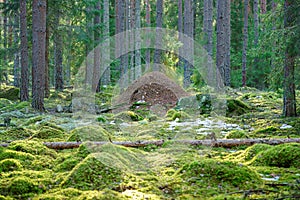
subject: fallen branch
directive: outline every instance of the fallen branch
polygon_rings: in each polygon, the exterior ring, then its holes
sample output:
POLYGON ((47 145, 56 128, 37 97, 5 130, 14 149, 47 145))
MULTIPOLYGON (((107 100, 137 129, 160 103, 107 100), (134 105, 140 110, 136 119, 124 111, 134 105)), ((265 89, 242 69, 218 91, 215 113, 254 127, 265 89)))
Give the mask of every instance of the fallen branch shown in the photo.
MULTIPOLYGON (((277 145, 285 143, 300 143, 300 138, 288 138, 284 139, 232 139, 210 140, 169 140, 166 142, 171 142, 175 143, 191 145, 196 146, 200 145, 204 146, 229 148, 242 145, 249 146, 256 144, 262 144, 277 145)), ((152 140, 148 141, 128 141, 112 142, 113 144, 128 147, 142 147, 150 145, 162 146, 166 141, 162 140, 152 140)), ((45 142, 44 145, 52 149, 67 149, 78 148, 83 142, 45 142)), ((89 141, 88 144, 97 146, 105 144, 109 142, 99 141, 89 141)), ((4 143, 0 145, 0 146, 5 147, 9 146, 9 143, 4 143)))

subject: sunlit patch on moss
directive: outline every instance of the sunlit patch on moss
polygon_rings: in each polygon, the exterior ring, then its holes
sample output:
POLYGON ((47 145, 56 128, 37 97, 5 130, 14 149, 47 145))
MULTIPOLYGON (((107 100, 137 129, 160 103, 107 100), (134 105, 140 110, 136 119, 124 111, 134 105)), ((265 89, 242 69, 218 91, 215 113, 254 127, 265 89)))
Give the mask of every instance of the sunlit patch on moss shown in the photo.
POLYGON ((3 133, 0 134, 0 141, 6 141, 19 140, 28 138, 34 134, 34 132, 32 130, 24 128, 19 128, 13 128, 9 129, 3 133))
POLYGON ((185 112, 183 111, 179 111, 172 109, 171 109, 167 111, 166 118, 167 121, 173 121, 177 119, 180 121, 187 120, 185 119, 189 119, 192 117, 190 116, 185 112))
POLYGON ((114 121, 116 121, 118 123, 133 121, 140 121, 144 119, 143 117, 136 113, 132 111, 126 111, 119 113, 114 116, 114 121))
POLYGON ((72 130, 68 139, 68 141, 109 141, 109 140, 111 136, 109 132, 108 132, 100 126, 95 125, 91 125, 89 126, 85 126, 76 128, 73 130, 72 130))

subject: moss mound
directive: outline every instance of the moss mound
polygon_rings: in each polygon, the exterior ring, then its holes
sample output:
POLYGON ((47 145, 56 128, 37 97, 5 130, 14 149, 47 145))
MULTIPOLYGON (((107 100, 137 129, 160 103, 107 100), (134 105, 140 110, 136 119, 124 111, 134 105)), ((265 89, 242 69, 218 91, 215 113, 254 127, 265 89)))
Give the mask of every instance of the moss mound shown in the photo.
POLYGON ((235 99, 227 99, 227 107, 226 116, 238 116, 246 113, 250 111, 251 109, 251 107, 245 103, 239 100, 235 99))
POLYGON ((22 152, 29 153, 35 155, 49 155, 53 157, 56 157, 57 155, 56 151, 53 150, 48 148, 40 142, 36 141, 28 140, 24 140, 22 141, 18 141, 11 143, 9 147, 8 148, 13 150, 22 152))
POLYGON ((235 139, 248 138, 247 133, 243 130, 233 130, 231 131, 225 135, 225 138, 228 139, 235 139))
POLYGON ((300 165, 300 144, 296 143, 293 143, 289 144, 282 144, 277 146, 273 146, 268 149, 264 151, 261 151, 258 155, 254 157, 251 164, 256 165, 270 166, 287 168, 292 167, 298 168, 300 165))
POLYGON ((41 129, 36 132, 38 133, 35 133, 32 137, 32 138, 47 139, 60 138, 64 138, 64 132, 58 129, 46 126, 44 126, 40 128, 41 129))
POLYGON ((104 190, 102 191, 85 191, 75 200, 109 200, 113 199, 115 200, 119 200, 128 199, 124 197, 125 196, 117 192, 110 190, 104 190))
POLYGON ((23 122, 23 126, 27 126, 32 124, 36 124, 35 123, 43 120, 44 118, 44 116, 42 115, 38 115, 40 116, 33 117, 28 120, 24 123, 23 122))
POLYGON ((12 105, 12 102, 9 100, 4 98, 0 98, 0 107, 2 108, 3 107, 12 105))
POLYGON ((9 100, 13 100, 14 101, 19 99, 19 88, 13 86, 1 85, 0 86, 0 98, 4 98, 9 100))
POLYGON ((20 170, 22 167, 21 163, 18 160, 14 159, 5 159, 1 161, 0 162, 0 172, 7 172, 11 171, 20 170))
POLYGON ((209 185, 217 188, 224 183, 224 185, 234 187, 240 187, 245 189, 248 188, 252 188, 257 185, 261 183, 261 181, 257 173, 248 168, 248 167, 231 162, 221 162, 211 159, 204 159, 202 160, 193 162, 184 166, 180 171, 181 177, 189 184, 193 183, 201 187, 206 187, 209 185))
POLYGON ((28 138, 34 134, 34 132, 33 131, 29 129, 23 128, 17 127, 19 128, 13 128, 9 129, 0 135, 0 141, 7 141, 16 140, 20 140, 28 138))
POLYGON ((1 150, 0 148, 0 160, 9 159, 15 159, 25 162, 29 162, 35 159, 35 158, 32 154, 23 152, 14 151, 14 150, 5 149, 1 150))
POLYGON ((55 200, 70 199, 74 199, 82 194, 83 192, 77 189, 71 188, 67 188, 65 189, 59 189, 58 191, 54 190, 49 192, 46 194, 39 195, 39 196, 32 199, 36 200, 55 200))
POLYGON ((24 196, 24 194, 32 193, 36 193, 42 190, 39 188, 37 183, 35 183, 32 179, 25 177, 21 177, 23 176, 19 177, 18 177, 12 180, 10 184, 9 184, 7 188, 7 192, 11 195, 19 195, 24 196))
POLYGON ((125 122, 134 121, 140 121, 144 119, 143 117, 139 115, 132 111, 123 111, 125 112, 118 113, 118 114, 114 116, 114 121, 121 123, 125 121, 125 122))
POLYGON ((73 130, 72 130, 68 139, 68 141, 109 141, 111 136, 107 131, 100 126, 95 125, 91 125, 89 126, 85 126, 76 128, 73 130))
POLYGON ((61 184, 62 188, 73 187, 82 190, 88 190, 95 189, 99 190, 106 188, 113 188, 117 187, 120 183, 122 178, 122 171, 118 170, 105 165, 96 158, 94 154, 91 154, 88 156, 74 168, 61 184))
POLYGON ((172 109, 168 110, 168 111, 166 115, 166 120, 169 121, 175 121, 173 120, 179 119, 181 121, 187 119, 191 118, 190 117, 187 113, 183 111, 179 111, 172 109))

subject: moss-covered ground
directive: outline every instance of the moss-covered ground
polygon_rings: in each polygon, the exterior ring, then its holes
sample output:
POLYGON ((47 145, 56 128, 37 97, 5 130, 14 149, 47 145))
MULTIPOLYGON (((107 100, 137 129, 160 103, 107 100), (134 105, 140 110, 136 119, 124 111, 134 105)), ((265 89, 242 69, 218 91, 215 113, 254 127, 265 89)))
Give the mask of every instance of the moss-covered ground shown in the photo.
MULTIPOLYGON (((167 112, 166 116, 160 117, 150 111, 137 109, 116 114, 106 113, 86 117, 85 115, 68 113, 55 113, 56 105, 68 106, 71 102, 71 92, 51 92, 50 98, 46 99, 46 107, 49 111, 44 114, 37 113, 30 108, 30 103, 21 103, 13 99, 9 100, 0 98, 0 124, 7 117, 12 118, 10 126, 0 126, 0 143, 9 143, 8 147, 0 147, 0 199, 72 200, 97 199, 233 199, 300 199, 300 144, 293 143, 274 146, 263 144, 257 144, 248 147, 242 146, 231 149, 181 145, 173 141, 179 139, 208 139, 212 131, 219 138, 233 139, 238 138, 300 138, 300 118, 285 118, 281 117, 282 97, 280 93, 264 92, 249 88, 242 88, 228 91, 227 111, 224 117, 216 117, 208 115, 196 115, 188 111, 172 109, 167 112), (159 147, 153 145, 137 148, 132 148, 114 145, 109 141, 138 141, 140 140, 165 140, 164 145, 159 147), (82 145, 76 149, 55 150, 47 148, 43 142, 82 141, 82 145), (104 141, 108 143, 101 146, 93 146, 87 141, 104 141)), ((109 90, 97 96, 96 103, 103 107, 103 102, 110 102, 112 95, 109 90)), ((298 109, 300 100, 299 92, 297 92, 298 109)))

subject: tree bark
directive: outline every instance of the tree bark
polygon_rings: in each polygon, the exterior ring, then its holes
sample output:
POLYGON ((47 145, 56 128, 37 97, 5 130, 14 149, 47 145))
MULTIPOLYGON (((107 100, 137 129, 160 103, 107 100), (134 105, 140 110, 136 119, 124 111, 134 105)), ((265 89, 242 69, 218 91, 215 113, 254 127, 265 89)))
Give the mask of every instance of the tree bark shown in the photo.
POLYGON ((100 25, 101 19, 99 11, 100 13, 101 11, 101 2, 98 0, 96 3, 95 7, 94 26, 94 33, 95 47, 93 51, 94 51, 94 60, 93 65, 94 63, 93 72, 93 77, 92 86, 92 90, 98 92, 100 91, 100 88, 99 81, 102 80, 100 76, 101 72, 101 65, 102 57, 100 45, 100 40, 101 28, 100 30, 101 23, 100 25))
MULTIPOLYGON (((50 94, 50 76, 49 65, 50 61, 49 57, 50 35, 50 20, 47 16, 46 23, 46 38, 45 61, 45 98, 49 98, 50 94)), ((47 7, 46 15, 49 15, 49 6, 48 6, 47 7)), ((48 0, 46 1, 48 5, 48 1, 48 0)))
POLYGON ((178 39, 180 43, 181 41, 182 45, 179 47, 178 52, 179 53, 178 58, 179 59, 178 64, 179 68, 182 68, 184 65, 184 61, 183 56, 182 58, 184 52, 183 49, 183 36, 182 38, 183 30, 183 0, 178 0, 178 27, 179 37, 178 39))
POLYGON ((141 59, 141 50, 140 52, 141 45, 141 41, 139 29, 141 28, 141 18, 140 20, 141 12, 141 0, 135 0, 135 79, 137 79, 142 76, 141 59))
POLYGON ((15 49, 14 56, 14 85, 15 87, 19 87, 20 85, 20 59, 19 55, 20 51, 19 42, 18 38, 19 38, 18 32, 19 28, 19 15, 18 11, 15 11, 14 16, 14 45, 15 49))
POLYGON ((46 0, 33 0, 32 9, 32 18, 33 16, 32 23, 33 34, 32 55, 33 60, 32 67, 32 107, 37 110, 42 112, 45 111, 44 104, 45 77, 45 56, 46 34, 46 0))
MULTIPOLYGON (((293 52, 295 47, 295 44, 291 43, 288 39, 287 31, 286 29, 286 49, 285 54, 284 75, 284 85, 283 90, 284 88, 283 102, 284 106, 283 107, 283 115, 286 117, 292 117, 296 116, 296 105, 295 84, 294 70, 295 66, 295 56, 293 52)), ((295 18, 295 14, 293 13, 293 9, 291 9, 293 5, 291 0, 285 0, 284 7, 284 26, 287 30, 294 25, 295 18)))
POLYGON ((20 96, 20 100, 23 101, 28 101, 29 99, 29 94, 28 90, 29 86, 29 75, 28 56, 28 49, 27 30, 27 15, 26 0, 21 0, 19 1, 20 5, 20 34, 21 42, 20 46, 21 52, 21 79, 20 96))
MULTIPOLYGON (((300 138, 295 138, 291 139, 287 138, 288 139, 232 139, 210 140, 185 140, 165 141, 170 142, 189 145, 198 146, 203 145, 201 146, 218 147, 229 148, 239 146, 250 146, 256 144, 263 144, 276 145, 288 143, 300 143, 300 138)), ((130 141, 112 142, 113 144, 128 147, 144 147, 150 145, 162 146, 166 142, 163 140, 152 140, 148 141, 136 141, 134 142, 130 141)), ((59 150, 66 149, 70 149, 77 148, 84 143, 80 142, 46 142, 43 144, 49 148, 59 150)), ((102 141, 87 141, 85 144, 88 145, 99 146, 109 143, 102 141)), ((1 143, 0 147, 8 147, 10 143, 1 143)))
MULTIPOLYGON (((151 11, 151 5, 149 1, 150 0, 145 0, 146 12, 146 25, 147 27, 151 27, 151 21, 150 17, 151 11)), ((150 49, 146 49, 145 62, 146 60, 146 67, 145 71, 147 72, 150 68, 150 57, 151 59, 150 49)), ((150 42, 150 38, 146 38, 146 42, 147 46, 149 46, 151 41, 150 42)))
POLYGON ((56 12, 54 18, 54 30, 55 28, 54 35, 54 46, 55 54, 54 52, 55 57, 54 62, 55 60, 55 90, 58 91, 63 91, 64 87, 63 78, 63 68, 62 63, 63 65, 62 48, 63 48, 62 41, 62 37, 61 33, 59 29, 60 23, 60 12, 61 12, 59 8, 56 8, 56 12))
POLYGON ((158 71, 160 70, 161 58, 161 52, 162 54, 161 48, 162 38, 162 34, 160 30, 163 26, 163 0, 157 0, 156 7, 156 28, 158 28, 156 31, 155 52, 154 50, 154 62, 153 71, 158 71))
POLYGON ((193 63, 190 63, 191 59, 192 61, 193 59, 194 50, 192 42, 189 41, 192 40, 193 40, 194 20, 193 7, 193 0, 185 0, 184 3, 184 34, 188 36, 190 38, 186 40, 184 40, 184 46, 185 58, 187 58, 187 57, 191 58, 189 60, 185 59, 184 64, 184 77, 183 84, 185 88, 189 87, 191 83, 191 79, 193 67, 193 63))
POLYGON ((260 6, 262 15, 263 14, 265 14, 267 10, 267 4, 266 0, 260 0, 260 6))
POLYGON ((242 84, 244 88, 246 85, 246 77, 247 59, 247 55, 248 37, 248 12, 249 0, 244 0, 244 21, 243 38, 243 45, 242 62, 242 84))
MULTIPOLYGON (((217 12, 217 54, 216 59, 217 67, 222 78, 225 86, 230 86, 230 0, 218 0, 217 5, 218 3, 217 12)), ((218 85, 220 84, 219 81, 221 80, 218 80, 218 85)))
POLYGON ((104 28, 103 32, 104 38, 104 51, 103 56, 104 68, 103 77, 102 81, 103 80, 102 84, 105 85, 111 84, 109 83, 111 82, 110 75, 111 77, 110 65, 109 60, 110 62, 110 49, 109 32, 110 28, 109 23, 109 0, 104 0, 103 3, 104 11, 103 18, 104 28))

